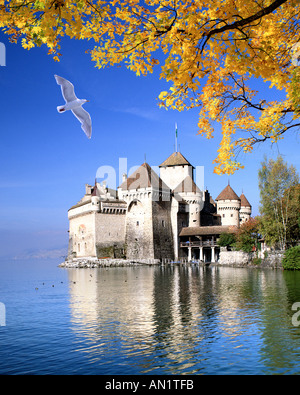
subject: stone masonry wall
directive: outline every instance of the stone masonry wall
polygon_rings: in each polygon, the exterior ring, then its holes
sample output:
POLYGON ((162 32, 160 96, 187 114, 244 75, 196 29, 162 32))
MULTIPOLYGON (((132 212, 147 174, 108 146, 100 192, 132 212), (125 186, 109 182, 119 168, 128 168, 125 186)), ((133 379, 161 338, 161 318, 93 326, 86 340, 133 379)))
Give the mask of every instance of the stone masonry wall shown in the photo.
POLYGON ((125 214, 112 214, 96 213, 95 219, 96 241, 95 239, 97 255, 99 257, 109 257, 113 258, 122 256, 122 252, 125 248, 125 214))
POLYGON ((244 266, 248 265, 251 261, 251 254, 241 251, 226 251, 220 250, 219 260, 218 264, 225 265, 244 266))
POLYGON ((125 241, 127 250, 126 255, 127 259, 147 259, 154 258, 153 240, 152 219, 152 202, 151 197, 141 200, 143 201, 137 200, 131 202, 128 208, 126 222, 126 239, 125 241))
POLYGON ((159 259, 167 258, 168 259, 174 259, 174 249, 172 229, 171 218, 171 201, 154 201, 152 206, 153 220, 153 236, 154 254, 154 258, 159 259))
POLYGON ((253 266, 269 268, 282 268, 283 251, 270 252, 265 256, 259 256, 259 262, 252 259, 256 258, 256 254, 243 252, 244 251, 226 251, 221 248, 219 260, 219 265, 243 266, 253 266))
POLYGON ((88 213, 73 217, 69 219, 69 243, 68 256, 75 256, 79 257, 90 256, 96 256, 95 243, 95 212, 88 212, 88 213))

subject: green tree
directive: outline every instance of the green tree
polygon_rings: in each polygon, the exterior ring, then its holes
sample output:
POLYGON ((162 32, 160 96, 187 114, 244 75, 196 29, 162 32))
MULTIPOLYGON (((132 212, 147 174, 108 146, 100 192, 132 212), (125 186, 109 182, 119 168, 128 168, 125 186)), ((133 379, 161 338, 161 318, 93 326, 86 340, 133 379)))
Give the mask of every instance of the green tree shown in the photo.
POLYGON ((289 166, 280 156, 275 160, 265 158, 260 169, 258 174, 259 178, 260 198, 260 210, 261 216, 260 231, 264 236, 267 244, 283 250, 287 248, 288 237, 291 231, 291 226, 289 222, 289 217, 293 207, 300 209, 297 205, 296 199, 291 199, 294 193, 294 189, 299 183, 299 177, 294 166, 289 166))
POLYGON ((220 234, 220 237, 218 241, 218 245, 222 247, 228 247, 233 246, 236 240, 235 235, 231 233, 230 233, 225 232, 220 234))
POLYGON ((300 246, 295 246, 285 251, 284 257, 282 261, 283 268, 287 270, 300 270, 300 246))
POLYGON ((300 184, 292 187, 286 190, 284 194, 283 201, 283 206, 284 212, 287 212, 287 242, 289 245, 293 245, 297 244, 300 240, 300 184))

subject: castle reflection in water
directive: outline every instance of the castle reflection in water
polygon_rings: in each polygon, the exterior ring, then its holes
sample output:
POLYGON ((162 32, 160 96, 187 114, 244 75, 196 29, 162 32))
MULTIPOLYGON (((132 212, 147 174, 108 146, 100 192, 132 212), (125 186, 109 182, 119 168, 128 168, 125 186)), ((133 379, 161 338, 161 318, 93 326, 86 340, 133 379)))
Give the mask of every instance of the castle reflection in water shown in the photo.
POLYGON ((300 333, 291 324, 291 305, 294 301, 291 297, 286 279, 281 271, 267 270, 250 270, 242 268, 183 266, 155 266, 147 267, 88 269, 68 269, 70 289, 71 325, 77 336, 82 339, 82 346, 76 351, 85 353, 94 363, 98 364, 102 373, 115 374, 149 373, 154 374, 246 373, 277 372, 295 368, 300 363, 299 356, 295 359, 295 354, 299 348, 300 333))

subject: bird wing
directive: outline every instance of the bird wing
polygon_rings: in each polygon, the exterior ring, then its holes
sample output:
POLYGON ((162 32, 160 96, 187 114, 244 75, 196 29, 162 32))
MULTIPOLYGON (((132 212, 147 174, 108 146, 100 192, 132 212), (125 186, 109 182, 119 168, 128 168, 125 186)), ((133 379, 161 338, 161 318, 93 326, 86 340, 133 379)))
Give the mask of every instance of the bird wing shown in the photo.
POLYGON ((55 75, 55 78, 58 85, 61 85, 62 94, 66 102, 68 102, 76 100, 77 98, 74 91, 74 87, 72 83, 62 77, 55 75))
POLYGON ((76 117, 81 123, 82 124, 81 127, 85 133, 88 138, 91 138, 92 130, 92 124, 90 114, 86 111, 85 111, 81 106, 71 110, 76 117))

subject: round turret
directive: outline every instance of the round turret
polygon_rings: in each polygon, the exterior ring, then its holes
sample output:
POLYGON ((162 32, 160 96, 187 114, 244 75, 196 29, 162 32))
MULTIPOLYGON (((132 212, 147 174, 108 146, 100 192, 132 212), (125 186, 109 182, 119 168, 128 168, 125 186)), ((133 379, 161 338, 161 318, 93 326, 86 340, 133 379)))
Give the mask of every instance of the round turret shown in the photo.
POLYGON ((249 202, 243 193, 242 193, 240 197, 241 202, 240 217, 240 222, 241 224, 248 221, 250 219, 252 210, 251 206, 249 202))
POLYGON ((240 216, 241 200, 238 196, 233 190, 229 184, 228 184, 222 192, 218 196, 215 200, 216 200, 217 204, 217 212, 221 217, 221 221, 222 225, 239 226, 240 222, 240 216))
POLYGON ((189 216, 188 217, 188 227, 196 227, 200 226, 200 213, 203 207, 203 194, 201 190, 197 186, 191 177, 187 176, 184 180, 177 185, 173 192, 176 199, 186 202, 188 209, 189 216))

